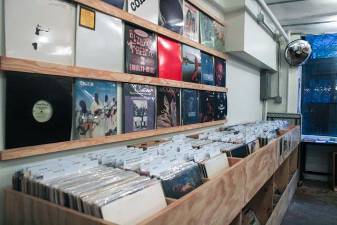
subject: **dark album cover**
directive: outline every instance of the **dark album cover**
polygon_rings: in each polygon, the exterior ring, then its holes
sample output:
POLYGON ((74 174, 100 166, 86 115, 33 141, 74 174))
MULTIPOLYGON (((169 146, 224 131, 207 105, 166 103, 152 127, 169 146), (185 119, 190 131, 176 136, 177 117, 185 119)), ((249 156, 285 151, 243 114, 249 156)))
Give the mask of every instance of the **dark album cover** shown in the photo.
POLYGON ((166 87, 157 87, 157 128, 161 128, 179 126, 180 124, 180 89, 176 88, 166 87))
POLYGON ((192 124, 200 122, 199 121, 199 95, 198 97, 199 92, 197 90, 183 89, 182 90, 182 125, 192 124))
POLYGON ((15 72, 6 72, 6 127, 5 144, 6 148, 12 148, 52 143, 66 141, 70 140, 72 119, 72 79, 70 78, 32 74, 15 72))
POLYGON ((155 111, 155 103, 156 101, 155 88, 154 86, 135 84, 124 84, 124 127, 126 133, 130 132, 154 129, 155 111))
POLYGON ((200 91, 200 106, 199 110, 200 118, 200 122, 209 122, 214 120, 214 114, 215 110, 214 107, 215 103, 215 99, 214 92, 206 91, 200 91))
POLYGON ((214 41, 215 37, 214 24, 212 19, 205 14, 204 13, 200 13, 200 43, 205 45, 211 48, 214 48, 214 41))
POLYGON ((183 9, 184 15, 184 27, 183 32, 184 36, 196 42, 199 42, 199 11, 193 6, 186 1, 184 1, 184 5, 183 9))
POLYGON ((226 119, 227 113, 227 97, 226 93, 220 92, 215 92, 215 120, 222 120, 226 119))
POLYGON ((215 84, 216 86, 225 87, 226 85, 226 61, 222 59, 215 57, 214 61, 215 67, 214 65, 215 71, 215 84))
POLYGON ((159 10, 160 8, 159 25, 160 25, 170 30, 179 34, 183 34, 184 17, 183 16, 183 0, 159 0, 159 10))
POLYGON ((214 62, 213 57, 207 54, 202 52, 201 55, 201 83, 209 85, 214 85, 214 62))
POLYGON ((221 24, 215 21, 214 22, 214 35, 215 33, 214 40, 214 47, 217 51, 224 52, 225 50, 225 27, 221 24))
POLYGON ((157 72, 157 43, 156 36, 154 33, 137 28, 130 25, 125 25, 125 55, 126 59, 125 64, 127 74, 128 73, 142 75, 152 76, 156 76, 157 72))
POLYGON ((183 81, 198 83, 200 83, 201 73, 201 55, 200 50, 186 45, 183 45, 183 81))
POLYGON ((117 133, 117 86, 115 82, 85 79, 76 79, 75 82, 74 92, 75 116, 74 138, 79 139, 113 135, 117 133))
POLYGON ((123 9, 125 0, 103 0, 104 2, 108 2, 107 3, 112 5, 121 9, 123 9))

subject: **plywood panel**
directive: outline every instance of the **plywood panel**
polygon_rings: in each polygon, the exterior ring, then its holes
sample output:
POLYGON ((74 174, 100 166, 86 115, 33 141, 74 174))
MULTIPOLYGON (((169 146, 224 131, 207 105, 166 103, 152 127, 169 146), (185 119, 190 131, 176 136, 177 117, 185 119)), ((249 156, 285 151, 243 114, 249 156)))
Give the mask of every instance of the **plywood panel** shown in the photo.
POLYGON ((282 193, 283 193, 286 188, 288 184, 289 172, 289 161, 287 158, 277 170, 274 175, 274 184, 276 189, 282 193))
POLYGON ((296 171, 298 167, 298 147, 296 147, 294 151, 293 151, 289 157, 289 176, 292 176, 296 171))

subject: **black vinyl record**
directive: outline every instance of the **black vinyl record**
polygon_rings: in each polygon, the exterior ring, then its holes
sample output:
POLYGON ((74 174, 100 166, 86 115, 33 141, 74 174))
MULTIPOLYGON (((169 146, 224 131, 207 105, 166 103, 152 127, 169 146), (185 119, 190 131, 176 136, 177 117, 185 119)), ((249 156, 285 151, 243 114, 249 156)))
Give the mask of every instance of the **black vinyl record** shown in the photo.
POLYGON ((52 143, 66 141, 70 140, 72 119, 72 78, 66 78, 42 75, 20 73, 18 72, 6 72, 6 131, 5 144, 7 149, 12 148, 52 143))

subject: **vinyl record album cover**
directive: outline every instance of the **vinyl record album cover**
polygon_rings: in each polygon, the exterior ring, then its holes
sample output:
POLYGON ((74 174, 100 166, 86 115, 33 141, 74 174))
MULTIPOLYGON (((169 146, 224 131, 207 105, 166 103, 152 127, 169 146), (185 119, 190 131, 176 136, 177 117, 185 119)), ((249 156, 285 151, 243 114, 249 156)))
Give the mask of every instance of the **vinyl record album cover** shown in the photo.
POLYGON ((170 30, 179 34, 183 34, 184 17, 183 14, 183 0, 159 0, 159 7, 160 11, 159 20, 159 25, 160 25, 170 30))
POLYGON ((183 32, 184 36, 194 41, 199 42, 199 11, 193 6, 185 1, 184 2, 184 9, 183 7, 184 13, 184 27, 183 32))
POLYGON ((12 148, 36 145, 66 141, 70 140, 72 119, 72 79, 70 78, 32 74, 21 73, 17 72, 6 72, 6 127, 5 144, 6 148, 12 148))
POLYGON ((77 139, 89 138, 116 134, 117 130, 117 86, 115 82, 85 79, 76 79, 75 82, 74 92, 75 116, 74 138, 77 139))
POLYGON ((78 16, 76 32, 76 56, 75 63, 77 66, 86 67, 103 70, 107 70, 117 72, 124 72, 124 40, 123 29, 121 20, 100 12, 85 8, 81 6, 78 6, 78 16), (92 21, 85 20, 87 16, 86 16, 90 12, 96 14, 90 18, 92 21), (88 24, 89 26, 83 26, 83 23, 88 24), (90 25, 95 29, 90 28, 90 25))
POLYGON ((214 111, 215 99, 214 92, 206 91, 200 91, 200 106, 199 110, 200 118, 200 122, 209 122, 214 120, 214 111))
POLYGON ((124 127, 126 133, 130 132, 154 129, 155 121, 155 109, 156 97, 155 92, 156 90, 154 86, 135 84, 124 84, 124 127))
POLYGON ((207 54, 202 52, 201 55, 201 83, 209 85, 214 85, 214 61, 213 56, 207 54))
POLYGON ((158 65, 159 77, 162 78, 176 80, 182 80, 182 63, 181 48, 181 44, 177 42, 162 36, 158 36, 158 65))
POLYGON ((129 73, 134 74, 151 76, 155 76, 157 72, 157 44, 156 35, 151 32, 137 28, 127 24, 125 27, 125 55, 126 59, 125 64, 126 72, 129 73))
POLYGON ((225 87, 226 85, 226 61, 222 59, 215 57, 214 61, 215 77, 215 84, 216 86, 225 87))
POLYGON ((225 50, 225 27, 221 24, 215 21, 214 22, 214 35, 215 33, 214 40, 214 47, 217 51, 224 52, 225 50))
POLYGON ((125 0, 102 0, 105 2, 121 9, 123 9, 125 0))
POLYGON ((179 126, 180 124, 180 89, 176 88, 166 87, 157 87, 157 121, 156 119, 157 128, 161 128, 179 126))
POLYGON ((197 90, 183 89, 182 90, 182 125, 192 124, 200 122, 199 121, 199 93, 197 90))
POLYGON ((205 45, 211 48, 214 48, 215 30, 214 32, 214 22, 210 17, 205 14, 200 12, 200 43, 205 45))
POLYGON ((5 0, 4 4, 5 22, 5 44, 6 56, 10 57, 23 58, 33 60, 37 60, 60 64, 70 65, 74 64, 75 27, 76 15, 76 8, 74 4, 65 1, 53 0, 33 0, 29 1, 15 0, 5 0))
POLYGON ((227 94, 222 92, 215 92, 215 120, 222 120, 226 119, 227 113, 227 94))
POLYGON ((159 0, 128 0, 128 11, 129 13, 140 17, 146 20, 155 24, 158 24, 159 12, 159 0))
POLYGON ((198 83, 200 83, 201 73, 201 55, 200 50, 186 45, 183 45, 183 81, 198 83))

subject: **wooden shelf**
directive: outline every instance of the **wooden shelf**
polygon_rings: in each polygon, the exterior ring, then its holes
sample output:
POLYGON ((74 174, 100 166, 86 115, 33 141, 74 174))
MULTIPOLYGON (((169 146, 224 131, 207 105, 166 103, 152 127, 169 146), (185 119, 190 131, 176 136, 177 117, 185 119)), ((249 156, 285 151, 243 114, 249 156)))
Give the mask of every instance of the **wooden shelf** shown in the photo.
POLYGON ((228 59, 228 56, 224 53, 208 47, 197 42, 191 40, 183 36, 151 22, 145 20, 137 16, 131 14, 125 11, 111 5, 100 0, 73 0, 73 1, 87 6, 92 8, 96 10, 115 17, 127 22, 131 23, 146 29, 154 32, 158 34, 163 35, 177 41, 182 43, 199 49, 207 53, 223 59, 228 59))
POLYGON ((220 92, 227 92, 227 88, 201 84, 195 83, 172 80, 160 78, 137 75, 124 73, 115 72, 72 66, 63 65, 31 60, 12 58, 2 56, 0 59, 0 69, 3 71, 14 71, 32 73, 44 74, 58 76, 73 77, 91 79, 95 79, 113 81, 125 83, 130 83, 145 84, 149 85, 171 87, 200 90, 220 92))
POLYGON ((134 140, 168 134, 197 129, 220 125, 225 123, 227 120, 221 120, 219 121, 215 121, 175 127, 169 128, 164 128, 152 130, 136 132, 103 137, 85 139, 54 143, 27 147, 16 148, 0 151, 0 161, 17 159, 34 156, 65 151, 88 147, 114 143, 134 140))

